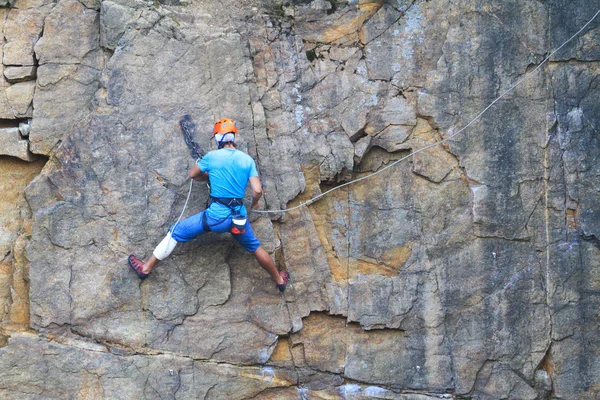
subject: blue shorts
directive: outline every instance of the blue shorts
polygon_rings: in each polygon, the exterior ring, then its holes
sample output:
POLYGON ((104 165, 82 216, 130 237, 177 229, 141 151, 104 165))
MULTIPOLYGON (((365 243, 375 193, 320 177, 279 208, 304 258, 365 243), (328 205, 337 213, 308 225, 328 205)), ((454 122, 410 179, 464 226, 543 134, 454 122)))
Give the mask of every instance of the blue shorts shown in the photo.
MULTIPOLYGON (((178 242, 187 242, 205 233, 202 222, 204 211, 179 222, 175 227, 170 229, 173 238, 178 242)), ((232 235, 234 239, 238 241, 245 250, 252 252, 257 250, 261 243, 254 233, 250 223, 247 220, 244 233, 232 235)), ((232 221, 232 217, 230 216, 224 219, 216 219, 207 214, 206 218, 211 231, 218 233, 230 232, 232 221)))

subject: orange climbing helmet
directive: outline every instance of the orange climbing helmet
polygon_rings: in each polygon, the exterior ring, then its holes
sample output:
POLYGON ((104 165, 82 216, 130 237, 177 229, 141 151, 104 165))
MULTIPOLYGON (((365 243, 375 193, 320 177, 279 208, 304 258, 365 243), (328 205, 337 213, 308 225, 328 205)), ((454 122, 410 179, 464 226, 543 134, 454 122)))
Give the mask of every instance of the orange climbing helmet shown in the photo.
POLYGON ((236 135, 238 134, 238 130, 233 120, 229 118, 222 118, 214 124, 213 132, 212 135, 214 136, 217 134, 222 134, 233 133, 236 135))

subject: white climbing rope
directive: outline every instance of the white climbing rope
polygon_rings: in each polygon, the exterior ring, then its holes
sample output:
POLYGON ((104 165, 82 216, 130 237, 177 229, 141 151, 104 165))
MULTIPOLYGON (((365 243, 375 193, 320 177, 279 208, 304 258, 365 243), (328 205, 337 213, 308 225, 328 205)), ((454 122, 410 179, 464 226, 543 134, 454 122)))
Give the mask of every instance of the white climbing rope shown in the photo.
MULTIPOLYGON (((293 207, 276 210, 253 210, 253 212, 266 214, 271 213, 282 213, 292 211, 311 204, 322 198, 331 192, 372 177, 423 151, 446 142, 464 131, 475 122, 488 110, 497 102, 514 89, 532 76, 536 72, 557 52, 581 33, 600 13, 600 8, 587 23, 567 40, 557 48, 550 53, 539 65, 510 87, 494 100, 467 124, 459 130, 444 139, 421 148, 399 159, 379 170, 370 174, 335 187, 320 194, 303 203, 293 207)), ((185 211, 190 197, 193 179, 190 179, 190 187, 187 199, 182 212, 173 229, 177 226, 185 211)))
POLYGON ((184 213, 190 198, 192 188, 193 184, 193 179, 190 179, 190 186, 185 204, 184 203, 184 207, 179 217, 174 226, 173 231, 177 225, 180 221, 184 213))
MULTIPOLYGON (((174 225, 172 230, 170 230, 170 232, 174 232, 175 229, 183 216, 186 209, 191 195, 193 183, 193 179, 190 178, 190 182, 188 194, 182 211, 179 217, 174 225)), ((171 236, 171 240, 173 240, 172 238, 171 236)))

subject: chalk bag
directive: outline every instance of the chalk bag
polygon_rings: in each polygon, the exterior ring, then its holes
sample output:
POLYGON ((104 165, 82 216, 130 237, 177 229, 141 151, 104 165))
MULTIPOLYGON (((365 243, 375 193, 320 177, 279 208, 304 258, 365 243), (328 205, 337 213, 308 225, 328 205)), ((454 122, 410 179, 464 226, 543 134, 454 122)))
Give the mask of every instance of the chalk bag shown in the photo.
POLYGON ((240 214, 236 214, 232 216, 232 220, 231 233, 234 234, 241 234, 245 233, 246 229, 246 225, 247 221, 246 216, 240 214))

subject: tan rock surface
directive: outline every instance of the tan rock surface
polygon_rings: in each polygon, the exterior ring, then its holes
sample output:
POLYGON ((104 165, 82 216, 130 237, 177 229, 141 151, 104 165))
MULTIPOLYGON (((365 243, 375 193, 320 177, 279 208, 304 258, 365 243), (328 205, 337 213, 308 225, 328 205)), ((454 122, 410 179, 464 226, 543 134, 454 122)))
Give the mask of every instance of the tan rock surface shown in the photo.
POLYGON ((9 67, 4 68, 4 76, 10 83, 35 79, 36 75, 36 66, 16 67, 9 67))
POLYGON ((7 12, 6 21, 3 27, 4 36, 6 41, 3 47, 3 57, 2 62, 4 65, 27 66, 35 65, 34 46, 40 37, 42 33, 44 25, 44 20, 53 7, 53 5, 48 5, 34 8, 27 8, 23 9, 19 8, 11 9, 7 12))
MULTIPOLYGON (((552 58, 551 62, 446 144, 393 163, 457 131, 579 29, 600 6, 599 0, 552 1, 315 1, 287 4, 277 1, 198 1, 164 4, 122 0, 106 2, 62 0, 47 6, 37 0, 20 3, 19 13, 49 10, 33 50, 38 61, 30 139, 33 152, 51 155, 46 168, 25 191, 33 218, 30 243, 3 230, 17 264, 1 263, 2 291, 19 300, 2 318, 21 325, 27 318, 25 274, 29 262, 30 334, 0 340, 0 397, 116 397, 210 398, 469 399, 591 399, 598 394, 599 258, 600 214, 598 203, 599 151, 598 29, 596 22, 552 58), (250 217, 265 247, 293 279, 282 296, 268 275, 227 235, 210 234, 182 246, 142 284, 125 261, 131 252, 147 257, 181 211, 187 195, 186 171, 192 164, 177 124, 183 113, 190 113, 198 128, 197 143, 207 152, 211 124, 223 115, 235 118, 241 133, 238 147, 256 159, 265 194, 260 206, 273 210, 297 205, 350 180, 378 174, 328 194, 323 200, 287 213, 250 217)), ((204 186, 194 185, 187 216, 202 209, 209 194, 204 186)), ((9 37, 26 42, 22 26, 9 37)), ((1 81, 3 99, 14 85, 1 81)), ((0 100, 0 110, 11 110, 8 100, 0 100)))
POLYGON ((30 163, 10 157, 0 157, 0 174, 3 178, 0 182, 0 306, 0 343, 10 332, 27 330, 29 326, 29 264, 26 253, 26 247, 31 231, 32 216, 23 193, 24 189, 40 172, 44 164, 42 160, 30 163))
POLYGON ((28 141, 21 137, 20 131, 16 126, 11 128, 0 128, 0 155, 16 157, 29 162, 32 158, 32 155, 29 151, 28 141))
POLYGON ((33 116, 33 108, 32 103, 34 96, 36 85, 34 81, 27 81, 13 84, 6 88, 5 92, 8 104, 13 114, 9 119, 25 118, 29 118, 33 116))
POLYGON ((31 150, 35 153, 48 155, 60 140, 89 115, 89 107, 94 95, 99 87, 100 71, 104 61, 99 41, 99 12, 94 8, 87 7, 81 2, 70 0, 60 0, 44 20, 44 34, 35 44, 35 52, 39 63, 37 85, 34 101, 33 121, 30 134, 31 150))

